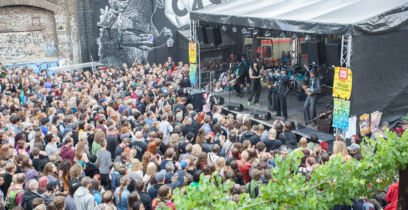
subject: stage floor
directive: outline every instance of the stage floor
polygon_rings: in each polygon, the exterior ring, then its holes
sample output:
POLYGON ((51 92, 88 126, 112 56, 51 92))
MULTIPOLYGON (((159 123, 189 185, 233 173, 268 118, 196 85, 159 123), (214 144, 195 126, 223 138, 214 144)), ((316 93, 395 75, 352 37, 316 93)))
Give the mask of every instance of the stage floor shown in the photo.
MULTIPOLYGON (((250 114, 252 119, 269 127, 271 126, 275 120, 283 120, 283 117, 279 117, 273 116, 277 113, 271 111, 272 119, 268 121, 253 119, 253 114, 255 110, 259 110, 268 111, 267 89, 262 89, 260 97, 259 106, 255 106, 253 101, 249 107, 247 103, 249 94, 245 88, 245 92, 242 98, 238 97, 235 91, 231 91, 230 97, 230 102, 236 103, 240 103, 244 106, 244 110, 240 112, 230 111, 227 108, 229 101, 228 94, 229 96, 228 90, 221 93, 213 93, 213 95, 219 95, 224 97, 224 105, 221 105, 223 109, 236 114, 250 114)), ((296 124, 304 122, 303 111, 304 100, 299 101, 297 96, 287 95, 288 116, 288 120, 292 121, 296 124)), ((316 110, 318 115, 325 112, 330 110, 325 106, 332 103, 332 98, 330 95, 326 95, 320 94, 317 102, 317 106, 316 110)), ((307 127, 316 128, 318 127, 309 125, 307 127)))

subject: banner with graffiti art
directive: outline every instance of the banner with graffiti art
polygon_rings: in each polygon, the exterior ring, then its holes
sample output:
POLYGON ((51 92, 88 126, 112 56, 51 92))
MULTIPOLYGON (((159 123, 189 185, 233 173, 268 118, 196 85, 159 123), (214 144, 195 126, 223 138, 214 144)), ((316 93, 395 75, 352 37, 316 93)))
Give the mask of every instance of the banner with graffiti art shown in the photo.
POLYGON ((189 74, 190 82, 192 85, 196 85, 196 79, 197 65, 195 64, 190 64, 190 70, 189 74))
POLYGON ((336 97, 348 100, 350 99, 352 88, 352 72, 350 69, 341 67, 335 67, 335 72, 333 86, 333 96, 336 97))
POLYGON ((341 99, 334 98, 334 102, 333 121, 333 127, 338 128, 342 130, 347 131, 349 126, 348 127, 349 122, 350 108, 350 101, 345 100, 341 99))

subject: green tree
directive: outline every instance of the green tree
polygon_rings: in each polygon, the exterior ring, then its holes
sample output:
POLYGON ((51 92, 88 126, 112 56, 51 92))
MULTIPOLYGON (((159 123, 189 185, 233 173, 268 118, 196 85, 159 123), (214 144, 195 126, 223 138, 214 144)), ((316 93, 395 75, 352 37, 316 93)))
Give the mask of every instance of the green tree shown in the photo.
POLYGON ((394 133, 389 133, 386 139, 365 139, 361 146, 363 159, 359 161, 352 159, 345 162, 338 154, 323 165, 316 167, 308 182, 302 174, 296 173, 303 155, 301 151, 293 152, 285 158, 277 156, 275 161, 278 167, 271 170, 273 180, 266 185, 260 185, 259 196, 255 199, 251 199, 249 194, 241 194, 238 202, 232 201, 230 192, 235 184, 229 180, 222 184, 220 177, 213 175, 211 178, 202 174, 198 189, 191 187, 186 187, 184 191, 176 189, 173 196, 176 207, 182 209, 330 209, 334 206, 345 204, 352 205, 352 198, 371 197, 376 192, 381 191, 397 180, 399 170, 404 170, 408 163, 408 131, 400 138, 394 133))

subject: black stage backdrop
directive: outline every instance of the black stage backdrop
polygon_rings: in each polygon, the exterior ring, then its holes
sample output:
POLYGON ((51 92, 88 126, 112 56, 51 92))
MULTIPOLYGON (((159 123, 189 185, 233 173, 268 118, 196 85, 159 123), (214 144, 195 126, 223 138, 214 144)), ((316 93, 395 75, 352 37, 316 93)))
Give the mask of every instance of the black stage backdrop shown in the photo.
POLYGON ((352 41, 352 50, 351 69, 353 73, 353 83, 351 101, 351 114, 355 114, 358 116, 365 113, 369 113, 375 111, 383 111, 383 121, 392 121, 396 120, 408 112, 408 30, 402 30, 380 34, 374 34, 354 35, 352 41))

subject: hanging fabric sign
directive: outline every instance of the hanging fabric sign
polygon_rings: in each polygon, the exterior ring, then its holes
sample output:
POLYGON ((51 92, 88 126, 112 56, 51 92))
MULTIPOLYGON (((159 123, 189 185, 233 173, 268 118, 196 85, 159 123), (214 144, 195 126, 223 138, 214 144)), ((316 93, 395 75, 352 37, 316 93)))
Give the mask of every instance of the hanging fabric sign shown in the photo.
POLYGON ((193 42, 189 42, 189 63, 196 63, 197 61, 197 44, 193 42))
POLYGON ((352 72, 350 69, 341 67, 335 67, 335 72, 333 86, 333 96, 336 97, 348 100, 350 99, 352 88, 352 72))
POLYGON ((334 98, 334 102, 333 121, 333 127, 335 127, 345 131, 347 131, 349 126, 350 103, 350 101, 334 98))
POLYGON ((197 84, 196 83, 196 72, 197 68, 196 64, 190 64, 190 69, 189 73, 190 83, 193 85, 197 84))

